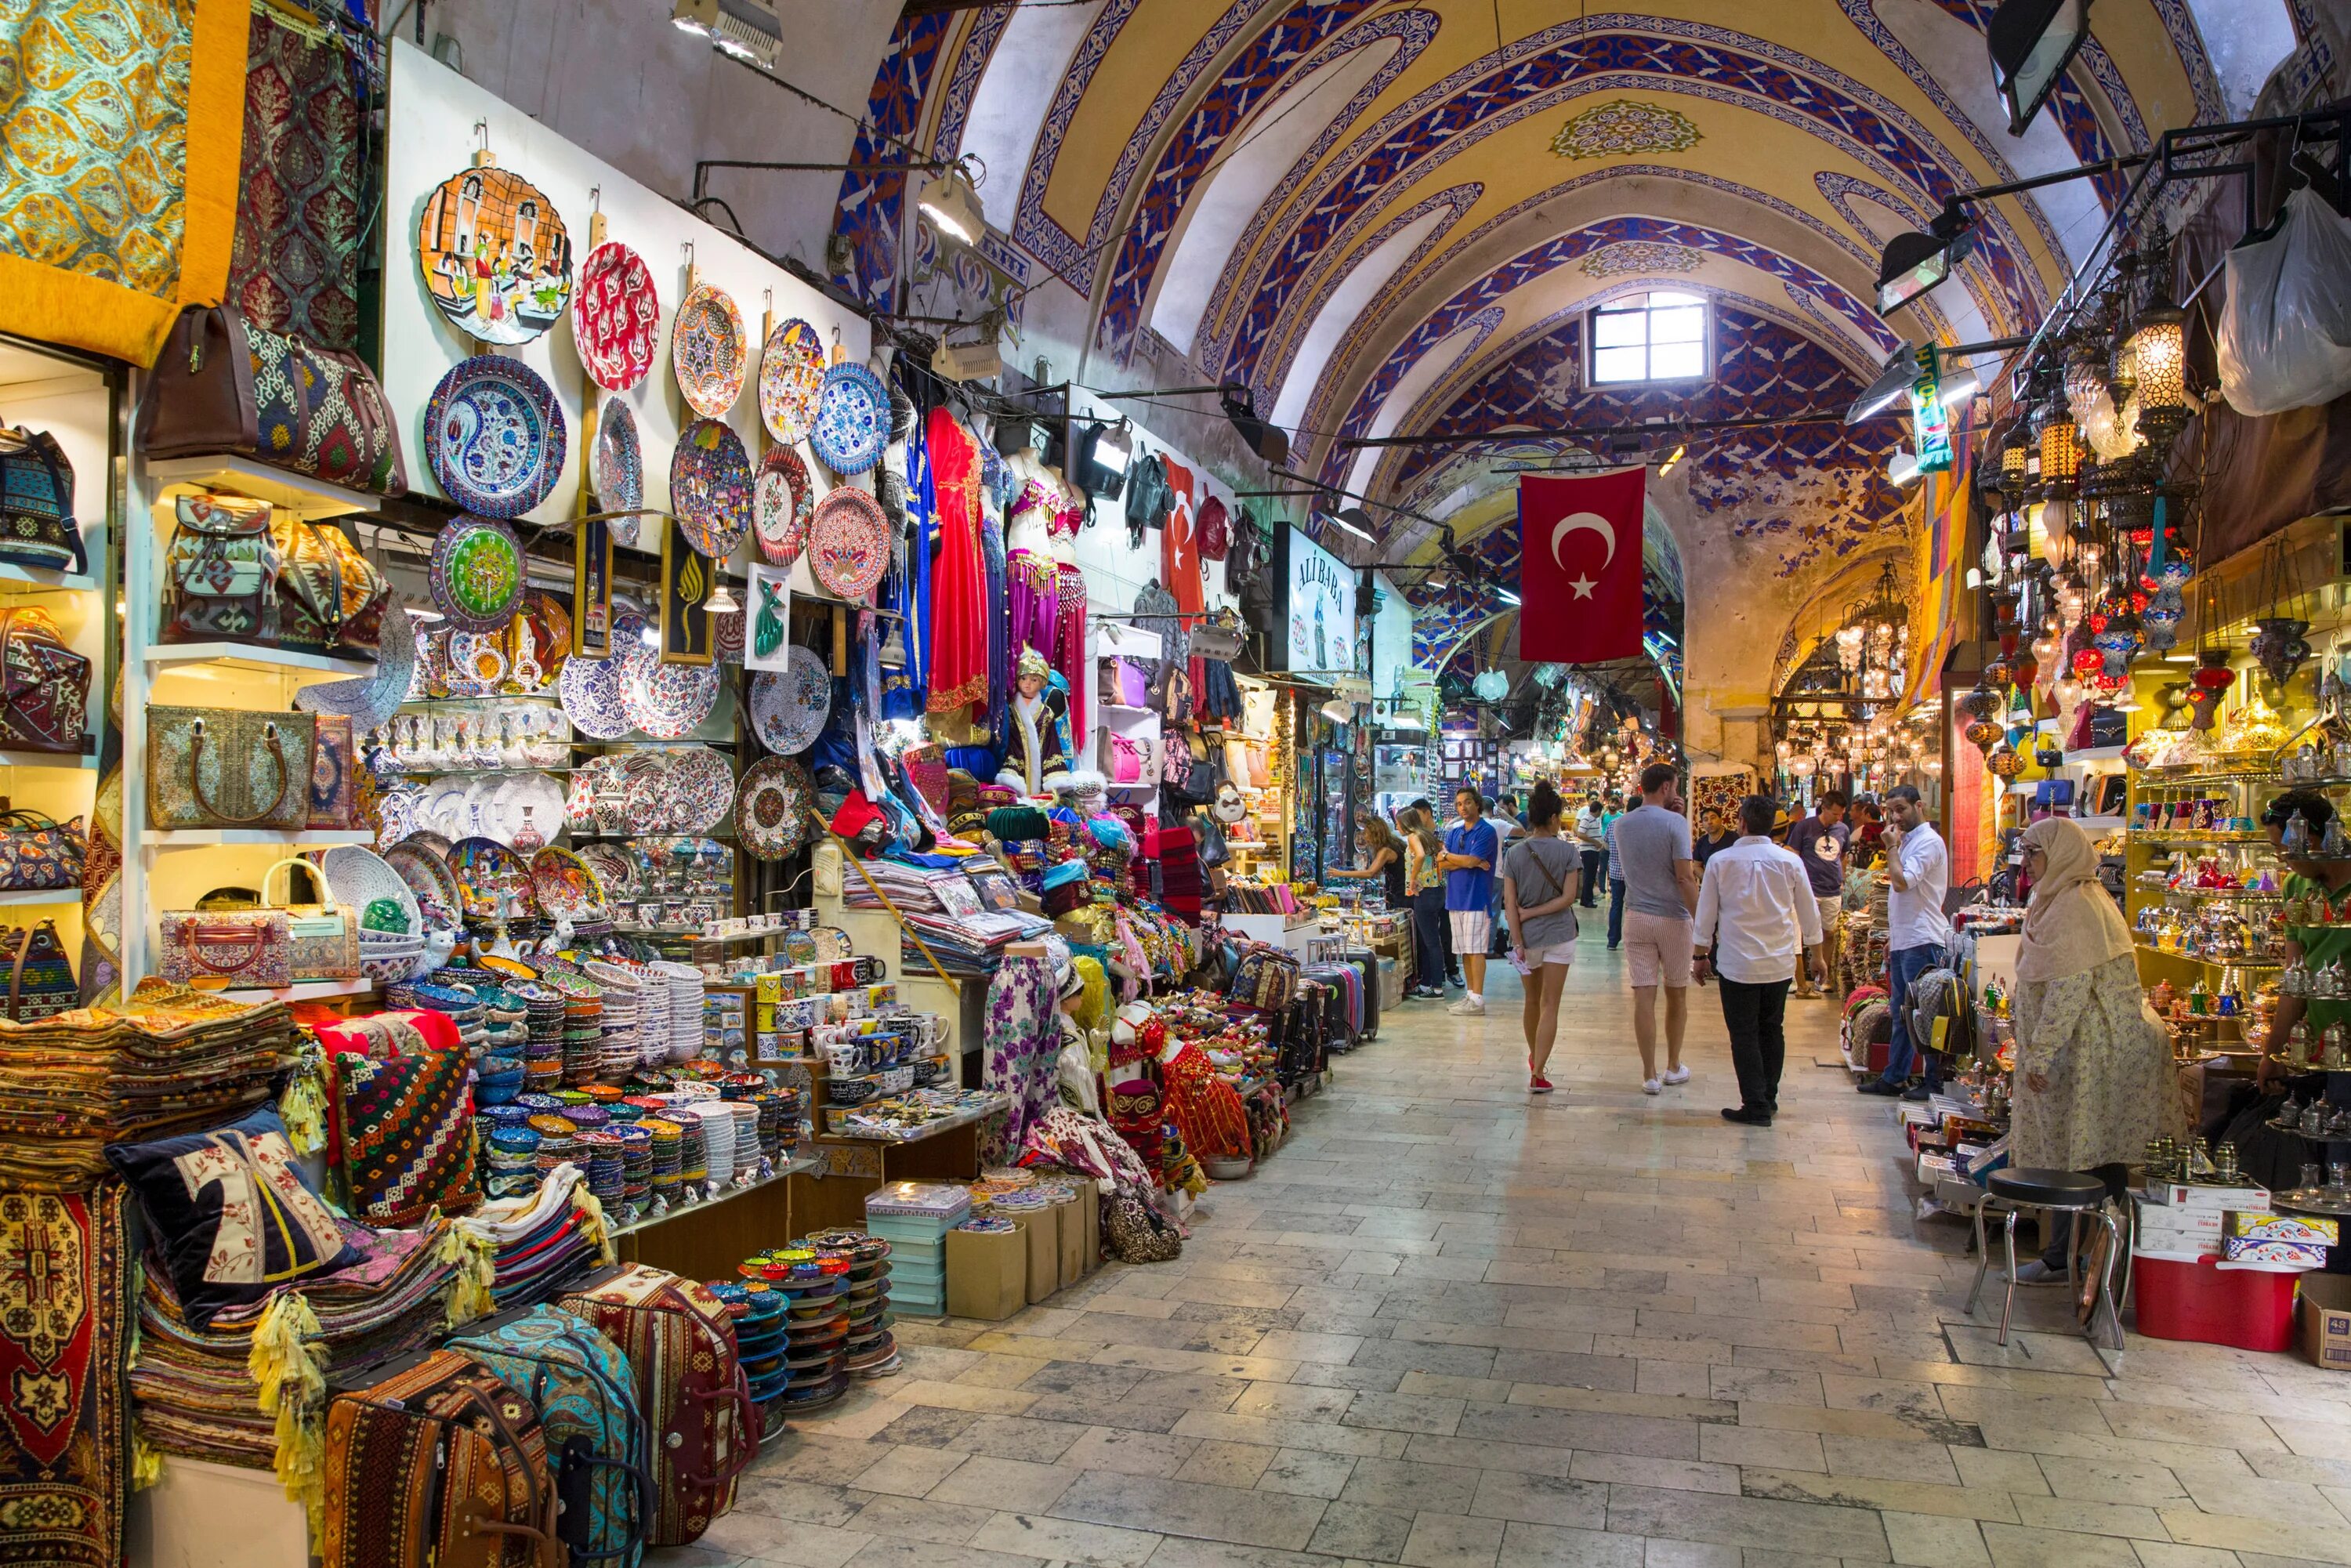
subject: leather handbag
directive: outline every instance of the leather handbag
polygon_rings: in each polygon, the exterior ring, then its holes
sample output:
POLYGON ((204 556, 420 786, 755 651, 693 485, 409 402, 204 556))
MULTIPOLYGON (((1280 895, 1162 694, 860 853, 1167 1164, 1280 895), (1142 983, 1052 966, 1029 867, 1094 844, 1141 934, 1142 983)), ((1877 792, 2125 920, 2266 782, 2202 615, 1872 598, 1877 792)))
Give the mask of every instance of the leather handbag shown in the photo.
POLYGON ((162 974, 165 979, 180 985, 273 988, 292 985, 287 916, 282 910, 230 909, 165 912, 159 927, 162 974))
POLYGON ((5 1016, 16 1022, 31 1022, 67 1011, 79 1005, 79 988, 55 922, 44 921, 31 927, 0 933, 0 959, 10 966, 5 1016))
POLYGON ((278 631, 277 585, 283 559, 271 526, 271 509, 266 503, 225 496, 194 495, 180 497, 175 505, 176 528, 165 558, 169 580, 161 639, 168 643, 229 641, 274 643, 278 631))
POLYGON ((88 572, 87 550, 74 514, 75 475, 60 444, 47 431, 0 429, 0 563, 79 575, 88 572))
POLYGON ((27 606, 0 611, 0 746, 19 749, 79 755, 85 750, 88 699, 93 662, 67 644, 52 617, 41 608, 27 606))
POLYGON ((308 786, 308 826, 314 830, 352 831, 360 827, 358 756, 351 718, 340 715, 317 715, 314 728, 313 765, 308 786))
POLYGON ((1105 770, 1111 783, 1125 785, 1143 783, 1149 755, 1148 744, 1117 733, 1105 731, 1105 770))
POLYGON ((0 812, 0 892, 65 890, 78 887, 81 882, 89 843, 78 816, 64 825, 39 812, 17 810, 0 812))
POLYGON ((1221 498, 1210 495, 1199 507, 1195 524, 1196 540, 1201 559, 1209 561, 1222 561, 1227 559, 1230 545, 1230 531, 1228 509, 1221 498))
POLYGON ((309 862, 290 858, 274 862, 265 873, 261 885, 262 909, 281 912, 287 916, 290 971, 297 981, 353 978, 360 973, 357 915, 336 903, 322 867, 309 862), (274 903, 270 898, 271 883, 277 870, 296 866, 310 873, 321 894, 318 903, 274 903))
POLYGON ((281 645, 298 651, 376 658, 382 622, 391 594, 390 584, 337 526, 309 522, 287 512, 274 513, 270 528, 282 561, 277 583, 281 645))
POLYGON ((235 454, 346 488, 395 496, 407 491, 399 432, 374 375, 358 357, 253 326, 234 307, 193 305, 182 312, 148 376, 134 430, 138 450, 148 458, 189 455, 235 454))
POLYGON ((308 823, 315 740, 315 715, 302 713, 209 708, 152 707, 148 710, 147 762, 150 823, 159 829, 246 828, 302 830, 308 823))

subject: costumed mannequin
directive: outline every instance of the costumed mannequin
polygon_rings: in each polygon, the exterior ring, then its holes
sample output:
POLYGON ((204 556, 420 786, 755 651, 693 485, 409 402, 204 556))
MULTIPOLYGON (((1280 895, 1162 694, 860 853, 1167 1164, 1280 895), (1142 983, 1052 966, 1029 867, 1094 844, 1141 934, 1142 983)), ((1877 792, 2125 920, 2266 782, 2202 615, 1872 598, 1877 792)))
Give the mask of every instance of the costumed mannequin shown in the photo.
POLYGON ((1064 691, 1052 684, 1052 672, 1043 654, 1032 647, 1021 650, 1016 668, 1015 693, 998 739, 1004 761, 995 781, 1031 797, 1044 793, 1052 776, 1066 771, 1071 765, 1063 727, 1069 716, 1069 700, 1064 691))
POLYGON ((1089 1115, 1101 1115, 1097 1071, 1086 1017, 1099 1018, 1106 988, 1101 982, 1101 968, 1088 958, 1073 956, 1059 977, 1059 1002, 1056 1018, 1062 1043, 1057 1062, 1057 1080, 1062 1103, 1089 1115), (1091 977, 1082 966, 1092 967, 1091 977))
MULTIPOLYGON (((1083 500, 1075 496, 1059 470, 1047 465, 1034 448, 1014 455, 1008 463, 1020 486, 1008 511, 1006 527, 1011 641, 1044 651, 1050 664, 1074 684, 1083 664, 1083 640, 1087 602, 1084 575, 1075 560, 1074 539, 1083 519, 1083 500)), ((1082 731, 1085 716, 1082 695, 1073 694, 1072 711, 1082 731)))

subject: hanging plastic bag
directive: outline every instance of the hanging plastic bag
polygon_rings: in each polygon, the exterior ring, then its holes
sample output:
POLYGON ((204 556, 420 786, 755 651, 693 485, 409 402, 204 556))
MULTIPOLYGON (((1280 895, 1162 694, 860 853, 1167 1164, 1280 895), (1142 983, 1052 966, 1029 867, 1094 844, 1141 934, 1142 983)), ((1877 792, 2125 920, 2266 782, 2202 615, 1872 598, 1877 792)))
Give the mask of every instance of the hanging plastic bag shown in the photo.
POLYGON ((2351 224, 2307 186, 2290 193, 2272 235, 2239 244, 2225 257, 2227 297, 2215 336, 2221 391, 2230 405, 2242 414, 2259 416, 2324 403, 2351 390, 2351 224))

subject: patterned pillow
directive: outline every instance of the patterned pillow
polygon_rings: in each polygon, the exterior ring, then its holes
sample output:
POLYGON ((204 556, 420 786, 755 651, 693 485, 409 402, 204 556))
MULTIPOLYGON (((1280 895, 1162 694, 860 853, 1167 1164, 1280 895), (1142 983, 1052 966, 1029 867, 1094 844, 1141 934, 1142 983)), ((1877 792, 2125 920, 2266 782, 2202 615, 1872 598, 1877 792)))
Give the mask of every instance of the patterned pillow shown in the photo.
POLYGON ((104 1153, 139 1197, 152 1246, 169 1271, 185 1319, 196 1329, 207 1328, 215 1314, 232 1306, 260 1300, 282 1284, 356 1263, 363 1256, 345 1241, 332 1212, 304 1180, 276 1108, 266 1105, 218 1129, 141 1144, 110 1145, 104 1153))
POLYGON ((475 1178, 472 1116, 467 1092, 469 1063, 464 1050, 444 1050, 385 1060, 345 1053, 332 1057, 340 1165, 351 1213, 377 1226, 407 1227, 436 1207, 452 1215, 470 1210, 482 1201, 475 1178))

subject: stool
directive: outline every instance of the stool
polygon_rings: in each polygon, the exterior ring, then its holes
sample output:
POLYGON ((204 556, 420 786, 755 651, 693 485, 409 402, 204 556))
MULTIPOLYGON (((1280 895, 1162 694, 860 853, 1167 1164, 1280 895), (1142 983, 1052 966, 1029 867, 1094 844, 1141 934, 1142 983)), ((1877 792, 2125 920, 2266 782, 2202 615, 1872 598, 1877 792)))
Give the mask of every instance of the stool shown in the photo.
MULTIPOLYGON (((1998 1343, 2006 1346, 2016 1283, 2015 1228, 2020 1210, 2029 1207, 2072 1215, 2075 1220, 2092 1217, 2107 1230, 2109 1265, 2097 1284, 2098 1299, 2084 1329, 2095 1346, 2095 1306, 2104 1303, 2118 1349, 2124 1338, 2110 1283, 2112 1260, 2120 1249, 2120 1232, 2106 1205, 2107 1189, 2095 1176, 2054 1169, 2011 1168, 1990 1173, 1987 1197, 1977 1207, 1973 1224, 1980 1267, 1965 1309, 1973 1316, 1990 1262, 1984 1229, 1984 1211, 1995 1201, 2005 1207, 2004 1239, 2008 1276, 1998 1343)), ((2071 1248, 2067 1279, 2073 1278, 2071 1248)))

